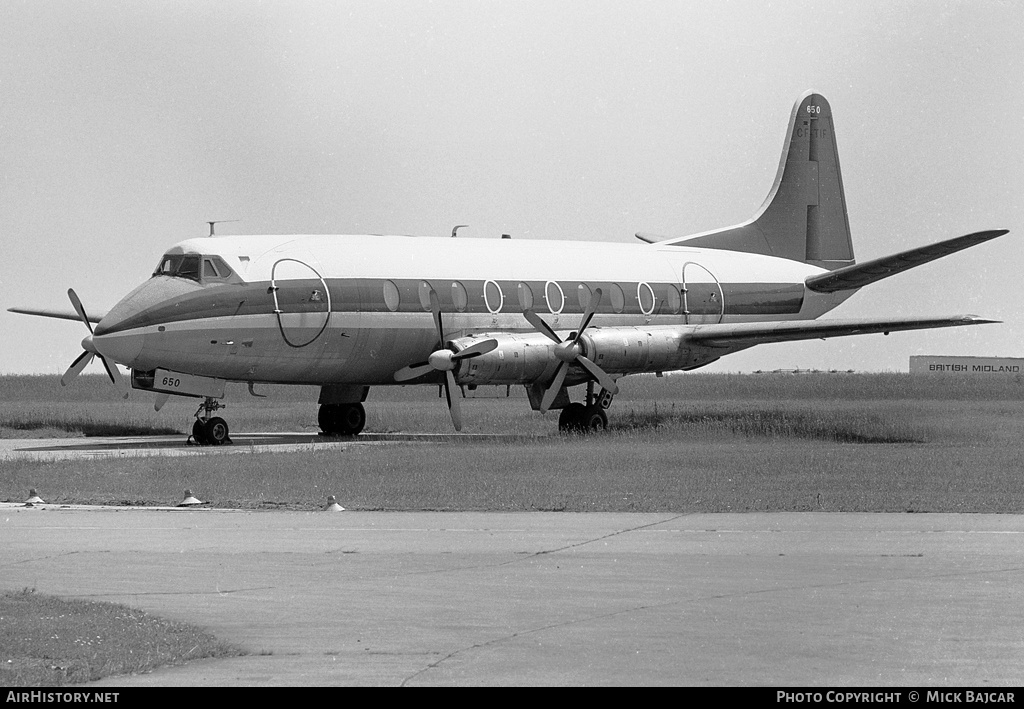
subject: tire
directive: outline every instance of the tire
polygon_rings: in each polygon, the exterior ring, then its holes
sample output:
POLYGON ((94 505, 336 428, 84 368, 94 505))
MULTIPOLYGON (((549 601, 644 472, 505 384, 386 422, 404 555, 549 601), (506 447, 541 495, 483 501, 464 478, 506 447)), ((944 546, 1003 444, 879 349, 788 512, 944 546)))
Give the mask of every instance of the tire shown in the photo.
POLYGON ((570 404, 563 409, 559 417, 559 431, 565 433, 580 433, 583 429, 583 418, 586 408, 583 404, 576 402, 570 404))
POLYGON ((582 429, 586 433, 593 432, 604 431, 607 427, 608 420, 604 409, 597 405, 593 405, 585 408, 581 419, 582 429))
POLYGON ((366 419, 365 410, 361 403, 355 404, 327 404, 321 405, 318 414, 318 422, 323 433, 327 435, 335 435, 354 436, 359 434, 363 429, 366 419))
POLYGON ((197 445, 208 445, 204 423, 197 419, 193 425, 192 430, 192 437, 197 445))
POLYGON ((339 418, 343 435, 356 436, 362 431, 365 425, 366 417, 365 410, 362 403, 343 405, 339 418))
POLYGON ((213 445, 222 445, 230 443, 228 426, 225 420, 216 416, 207 421, 203 428, 207 444, 213 445))

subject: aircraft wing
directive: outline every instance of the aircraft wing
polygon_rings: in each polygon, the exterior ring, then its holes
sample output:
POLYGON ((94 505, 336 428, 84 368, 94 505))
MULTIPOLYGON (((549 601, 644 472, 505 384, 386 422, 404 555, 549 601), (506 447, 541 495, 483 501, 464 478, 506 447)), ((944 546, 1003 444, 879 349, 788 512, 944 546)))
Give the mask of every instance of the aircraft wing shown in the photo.
MULTIPOLYGON (((72 320, 80 323, 82 319, 78 313, 73 310, 60 310, 34 309, 18 307, 10 307, 7 311, 17 313, 59 319, 72 320)), ((90 314, 88 317, 89 322, 98 324, 106 313, 99 314, 90 314)))
POLYGON ((705 346, 736 349, 762 344, 865 334, 886 333, 898 331, 997 323, 1001 321, 985 319, 974 315, 960 315, 940 318, 901 318, 874 320, 840 319, 816 321, 785 321, 777 322, 697 325, 685 336, 688 341, 705 346))

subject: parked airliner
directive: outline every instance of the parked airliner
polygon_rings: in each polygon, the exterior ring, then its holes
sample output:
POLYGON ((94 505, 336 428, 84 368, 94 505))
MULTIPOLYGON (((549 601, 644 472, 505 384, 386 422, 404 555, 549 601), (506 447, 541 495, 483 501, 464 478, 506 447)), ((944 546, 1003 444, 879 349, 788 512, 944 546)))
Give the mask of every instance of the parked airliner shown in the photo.
POLYGON ((982 231, 862 263, 855 263, 830 105, 821 94, 809 90, 797 100, 789 120, 780 167, 767 198, 753 218, 740 225, 681 238, 661 239, 640 233, 635 243, 353 235, 230 236, 187 239, 166 250, 152 276, 102 316, 88 313, 72 289, 68 293, 75 312, 11 308, 15 312, 83 321, 89 330, 83 352, 61 379, 65 385, 98 356, 112 381, 128 396, 114 362, 131 368, 130 387, 157 393, 157 408, 172 394, 201 398, 192 433, 197 443, 229 443, 228 423, 217 415, 228 382, 320 385, 318 422, 325 434, 356 435, 364 428, 367 393, 374 385, 425 384, 443 387, 455 429, 463 428, 457 388, 476 385, 523 385, 534 410, 560 409, 560 430, 604 429, 619 378, 628 374, 691 370, 757 344, 995 322, 974 316, 817 320, 865 285, 1004 234, 1006 229, 982 231), (570 387, 586 385, 580 401, 570 400, 570 387))

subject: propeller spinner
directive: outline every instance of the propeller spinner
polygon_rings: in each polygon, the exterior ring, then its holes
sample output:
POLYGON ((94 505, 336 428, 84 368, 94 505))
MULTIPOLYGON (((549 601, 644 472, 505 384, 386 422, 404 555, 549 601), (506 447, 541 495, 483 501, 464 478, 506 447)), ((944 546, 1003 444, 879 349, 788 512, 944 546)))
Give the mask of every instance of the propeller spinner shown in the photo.
POLYGON ((560 360, 554 376, 541 401, 540 409, 542 413, 546 412, 554 401, 562 387, 570 365, 578 364, 606 389, 614 394, 619 392, 614 379, 584 355, 581 339, 585 330, 589 325, 601 301, 603 291, 599 288, 594 291, 577 331, 574 336, 563 341, 551 328, 548 324, 533 311, 528 309, 524 311, 524 316, 536 329, 557 344, 554 354, 560 360))
POLYGON ((483 340, 457 352, 443 347, 445 339, 439 300, 435 291, 431 290, 429 294, 431 309, 441 348, 430 354, 427 361, 408 366, 395 373, 394 378, 398 382, 411 380, 433 371, 441 371, 445 372, 444 387, 447 403, 455 429, 460 432, 462 428, 461 407, 452 393, 456 383, 453 371, 461 360, 468 359, 490 352, 498 346, 498 342, 493 339, 483 340))
POLYGON ((66 386, 91 362, 94 357, 98 357, 103 365, 108 376, 123 398, 127 399, 130 393, 117 371, 116 367, 98 351, 93 340, 93 327, 79 298, 73 289, 68 289, 68 296, 75 310, 89 331, 89 335, 82 341, 83 352, 71 365, 61 378, 61 385, 66 386))

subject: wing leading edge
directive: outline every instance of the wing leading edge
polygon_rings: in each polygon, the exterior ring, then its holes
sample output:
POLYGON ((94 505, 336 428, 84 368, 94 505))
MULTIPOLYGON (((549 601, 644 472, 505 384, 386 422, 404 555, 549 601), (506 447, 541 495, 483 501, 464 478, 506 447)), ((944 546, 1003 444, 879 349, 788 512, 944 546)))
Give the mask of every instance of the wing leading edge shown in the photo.
POLYGON ((1001 321, 986 319, 973 315, 960 315, 938 318, 906 318, 875 320, 842 319, 819 321, 784 321, 778 322, 696 325, 684 336, 687 341, 707 347, 735 350, 762 344, 879 333, 997 323, 1001 321))

